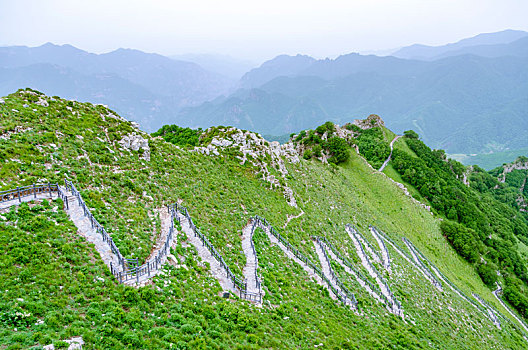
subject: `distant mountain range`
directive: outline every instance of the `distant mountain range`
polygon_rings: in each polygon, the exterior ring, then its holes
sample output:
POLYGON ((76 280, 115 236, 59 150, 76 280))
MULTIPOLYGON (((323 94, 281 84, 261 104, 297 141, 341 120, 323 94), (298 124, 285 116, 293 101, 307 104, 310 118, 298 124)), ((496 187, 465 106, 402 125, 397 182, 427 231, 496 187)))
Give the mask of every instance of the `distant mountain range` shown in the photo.
POLYGON ((60 95, 68 98, 106 104, 129 119, 137 121, 150 132, 167 123, 195 127, 207 127, 213 125, 229 125, 257 131, 263 134, 280 136, 316 126, 327 120, 343 123, 372 114, 379 114, 390 128, 398 132, 408 129, 415 129, 428 145, 462 155, 511 151, 528 149, 528 32, 509 30, 500 32, 483 34, 443 46, 414 45, 400 49, 391 56, 349 54, 333 59, 318 59, 303 55, 290 56, 280 55, 251 70, 254 64, 224 56, 183 54, 172 58, 123 48, 106 54, 92 54, 69 45, 60 46, 48 44, 38 47, 0 47, 0 95, 5 95, 18 88, 31 87, 51 95, 60 95))
MULTIPOLYGON (((350 54, 333 59, 317 60, 307 56, 279 56, 242 76, 238 90, 229 96, 219 98, 196 107, 183 109, 175 120, 176 123, 192 126, 206 126, 215 124, 230 125, 259 131, 265 134, 281 135, 307 128, 312 128, 326 120, 342 123, 373 113, 380 114, 390 127, 399 132, 408 129, 415 129, 430 146, 445 149, 451 153, 487 153, 528 147, 528 32, 507 31, 493 34, 486 34, 434 49, 434 54, 447 56, 439 59, 418 60, 350 54), (455 55, 453 50, 459 50, 460 55, 455 55)), ((409 51, 401 48, 400 54, 409 51)))
POLYGON ((151 54, 129 49, 119 49, 109 53, 96 55, 68 45, 57 46, 49 43, 41 46, 32 48, 21 46, 0 48, 0 65, 2 73, 0 77, 0 94, 5 95, 18 88, 31 87, 53 95, 61 95, 71 99, 107 104, 130 119, 138 121, 146 130, 153 130, 170 120, 180 108, 199 104, 229 91, 234 81, 220 74, 208 71, 194 63, 176 60, 156 54, 151 54))
POLYGON ((259 65, 256 63, 251 61, 238 59, 226 55, 204 54, 182 54, 180 55, 174 55, 168 57, 178 60, 192 62, 197 64, 205 69, 222 75, 226 77, 237 81, 247 72, 259 65))
POLYGON ((450 44, 438 46, 431 46, 416 44, 402 48, 391 55, 393 56, 405 59, 413 59, 430 60, 468 53, 480 55, 482 52, 487 58, 491 52, 495 52, 491 57, 503 56, 506 54, 499 54, 504 45, 511 43, 528 36, 528 32, 515 30, 506 30, 501 32, 489 33, 485 33, 450 44), (489 52, 484 48, 491 49, 489 52))

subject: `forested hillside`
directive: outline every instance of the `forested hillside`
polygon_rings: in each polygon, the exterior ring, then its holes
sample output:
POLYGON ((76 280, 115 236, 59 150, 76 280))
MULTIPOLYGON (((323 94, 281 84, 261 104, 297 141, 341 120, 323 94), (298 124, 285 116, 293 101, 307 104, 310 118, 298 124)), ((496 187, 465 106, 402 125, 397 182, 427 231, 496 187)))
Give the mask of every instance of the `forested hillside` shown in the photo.
MULTIPOLYGON (((485 284, 494 289, 498 281, 504 285, 504 296, 524 316, 528 315, 528 301, 526 297, 528 278, 526 262, 528 242, 528 216, 525 209, 525 198, 522 192, 525 175, 521 169, 507 175, 509 181, 503 183, 477 166, 467 167, 447 157, 443 150, 432 150, 423 143, 415 132, 407 132, 405 137, 396 143, 396 148, 392 155, 391 167, 385 172, 397 180, 401 180, 416 192, 415 197, 430 205, 434 213, 443 218, 440 227, 444 235, 458 253, 473 265, 485 284)), ((366 152, 362 152, 374 164, 379 163, 379 159, 366 152)))

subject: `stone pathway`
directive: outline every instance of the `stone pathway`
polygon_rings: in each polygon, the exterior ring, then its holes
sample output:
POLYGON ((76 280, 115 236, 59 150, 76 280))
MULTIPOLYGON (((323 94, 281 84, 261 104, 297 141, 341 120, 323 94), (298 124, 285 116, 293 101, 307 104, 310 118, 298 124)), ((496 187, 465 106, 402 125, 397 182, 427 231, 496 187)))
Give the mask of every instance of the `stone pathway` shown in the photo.
POLYGON ((381 235, 382 238, 388 243, 389 243, 396 252, 417 270, 429 281, 432 283, 431 276, 424 271, 420 266, 416 264, 412 257, 410 257, 405 253, 397 246, 390 240, 385 237, 385 236, 381 235))
MULTIPOLYGON (((508 312, 519 324, 524 330, 528 332, 528 328, 524 322, 507 306, 499 295, 502 291, 502 289, 498 284, 496 290, 492 292, 493 294, 500 303, 508 312)), ((525 338, 526 340, 526 335, 525 338)))
POLYGON ((402 238, 404 242, 408 248, 410 252, 415 264, 414 264, 418 269, 422 271, 422 273, 438 290, 443 291, 443 288, 441 283, 435 278, 427 267, 420 258, 415 250, 415 247, 406 238, 402 238))
POLYGON ((501 329, 501 324, 499 319, 495 313, 483 299, 478 295, 474 293, 472 295, 481 305, 483 307, 487 310, 489 317, 490 320, 500 329, 501 329))
POLYGON ((234 286, 230 279, 227 278, 227 272, 211 253, 208 248, 203 245, 199 237, 195 236, 194 232, 191 227, 187 217, 178 211, 177 214, 181 224, 182 230, 186 235, 189 241, 196 249, 199 255, 203 261, 209 263, 211 272, 212 274, 218 281, 223 290, 232 292, 236 295, 238 291, 234 286))
POLYGON ((17 198, 12 200, 1 202, 0 203, 0 213, 3 212, 7 211, 11 206, 18 205, 25 202, 30 202, 35 200, 50 199, 55 199, 58 197, 57 192, 56 192, 51 191, 51 197, 49 192, 41 193, 36 194, 36 196, 32 194, 30 196, 22 197, 21 196, 20 200, 17 198))
POLYGON ((358 231, 354 230, 356 238, 358 239, 364 248, 370 255, 375 262, 379 264, 382 264, 381 259, 378 254, 379 253, 375 252, 373 248, 370 244, 358 231))
POLYGON ((388 157, 378 171, 381 172, 382 172, 390 160, 393 152, 393 146, 394 142, 402 136, 398 135, 391 141, 390 146, 390 153, 388 157))
POLYGON ((339 291, 342 292, 339 286, 336 282, 335 279, 335 275, 333 271, 329 261, 326 255, 321 243, 314 241, 313 243, 317 255, 321 265, 321 269, 323 273, 328 279, 331 283, 334 288, 339 291))
MULTIPOLYGON (((500 328, 500 322, 496 316, 496 310, 494 310, 488 305, 483 308, 487 311, 486 312, 478 307, 476 303, 474 302, 462 292, 457 289, 437 268, 433 263, 429 263, 430 268, 444 285, 448 285, 451 290, 461 298, 466 301, 474 307, 481 312, 493 323, 500 328), (490 315, 493 314, 494 316, 490 315)), ((395 244, 381 233, 376 230, 376 234, 382 239, 388 243, 408 262, 424 275, 427 280, 431 281, 431 280, 426 273, 416 262, 414 258, 418 254, 422 254, 412 245, 413 249, 409 248, 413 255, 413 259, 399 249, 395 244)), ((482 300, 477 299, 481 305, 482 304, 482 300)))
MULTIPOLYGON (((156 236, 156 242, 153 247, 151 253, 147 259, 149 261, 157 256, 159 252, 163 247, 165 243, 170 230, 171 222, 171 215, 167 209, 168 208, 158 208, 154 210, 154 214, 159 214, 161 223, 161 231, 156 236)), ((162 258, 163 263, 167 260, 166 256, 162 258)), ((175 242, 175 237, 173 237, 173 241, 171 245, 172 247, 175 242)))
POLYGON ((265 232, 272 244, 276 245, 291 259, 301 266, 316 283, 324 287, 328 290, 330 297, 335 300, 339 300, 337 297, 332 290, 320 276, 309 266, 303 261, 299 259, 290 251, 271 233, 269 228, 263 225, 259 225, 265 232))
POLYGON ((258 263, 258 259, 256 253, 253 242, 253 237, 255 225, 253 219, 251 219, 242 231, 242 248, 246 257, 246 264, 243 270, 243 274, 246 281, 247 291, 251 293, 257 293, 262 292, 261 285, 260 281, 257 276, 258 263))
POLYGON ((351 226, 347 224, 346 229, 349 236, 352 240, 362 264, 372 278, 374 278, 380 290, 384 297, 388 300, 391 305, 392 312, 403 317, 403 313, 401 307, 394 297, 389 287, 380 274, 376 270, 365 253, 361 244, 359 233, 351 226))
POLYGON ((378 244, 381 251, 383 265, 386 270, 387 270, 390 275, 391 273, 391 266, 389 253, 387 248, 375 227, 371 226, 369 228, 371 233, 376 240, 378 244))
POLYGON ((341 259, 336 255, 334 253, 331 249, 327 249, 327 252, 330 256, 335 261, 342 266, 345 271, 346 272, 354 277, 361 287, 365 289, 369 295, 379 302, 384 303, 384 302, 380 296, 380 293, 374 290, 368 282, 361 278, 357 272, 353 270, 341 259))
MULTIPOLYGON (((442 284, 435 278, 420 257, 421 253, 407 239, 403 239, 411 254, 410 257, 402 251, 389 239, 373 227, 369 227, 381 250, 381 259, 366 240, 352 227, 347 225, 346 230, 353 242, 362 264, 376 281, 381 291, 376 291, 340 258, 322 242, 314 243, 316 252, 321 263, 323 275, 330 281, 331 286, 312 269, 308 264, 301 260, 271 233, 269 227, 263 225, 259 220, 255 226, 252 218, 242 232, 242 247, 246 256, 246 265, 243 272, 247 285, 247 291, 251 293, 262 293, 260 282, 257 276, 258 260, 252 239, 255 227, 261 227, 272 243, 277 245, 288 257, 300 265, 318 284, 328 289, 331 299, 338 300, 331 287, 335 288, 338 292, 342 292, 329 261, 330 257, 342 266, 347 273, 351 274, 362 287, 374 298, 378 301, 384 301, 379 292, 392 304, 387 306, 391 312, 403 317, 403 311, 395 299, 386 283, 373 266, 363 248, 364 246, 372 257, 378 260, 390 272, 390 256, 384 241, 388 242, 402 257, 415 267, 442 292, 442 284)), ((122 271, 117 257, 112 251, 108 243, 104 241, 102 236, 91 224, 77 198, 61 186, 60 189, 67 195, 69 207, 66 212, 78 230, 78 234, 94 245, 96 249, 107 266, 111 265, 117 270, 122 271)), ((181 221, 182 230, 187 236, 190 243, 195 246, 200 257, 210 264, 213 276, 217 279, 224 290, 228 290, 237 295, 238 291, 227 276, 227 272, 194 233, 187 218, 182 213, 177 212, 177 218, 181 221)), ((160 214, 161 224, 161 231, 157 238, 156 243, 147 261, 153 260, 164 247, 172 222, 171 216, 165 208, 155 210, 160 214)), ((37 200, 58 198, 56 192, 33 195, 0 203, 0 212, 5 212, 10 207, 25 202, 37 200)), ((486 315, 497 327, 501 327, 500 321, 495 310, 481 299, 478 295, 474 295, 475 299, 482 305, 486 315)), ((483 312, 478 306, 462 293, 455 288, 438 270, 433 264, 429 263, 430 267, 442 282, 447 283, 455 293, 483 312)), ((524 330, 528 331, 528 326, 513 313, 509 307, 504 303, 499 294, 502 290, 499 286, 493 293, 502 306, 517 320, 524 330)), ((160 269, 147 275, 141 276, 139 280, 139 285, 145 285, 160 269)), ((168 254, 161 259, 161 265, 167 261, 168 254)), ((169 245, 174 243, 176 233, 169 245)), ((135 283, 136 279, 128 282, 135 283)))
POLYGON ((68 197, 69 208, 66 212, 78 230, 78 234, 83 237, 89 242, 94 244, 95 248, 99 253, 105 264, 110 268, 110 264, 119 271, 122 271, 122 267, 120 266, 118 258, 112 251, 108 243, 104 241, 102 236, 96 229, 92 227, 90 220, 84 214, 84 210, 79 204, 79 200, 63 187, 61 185, 61 189, 68 197))

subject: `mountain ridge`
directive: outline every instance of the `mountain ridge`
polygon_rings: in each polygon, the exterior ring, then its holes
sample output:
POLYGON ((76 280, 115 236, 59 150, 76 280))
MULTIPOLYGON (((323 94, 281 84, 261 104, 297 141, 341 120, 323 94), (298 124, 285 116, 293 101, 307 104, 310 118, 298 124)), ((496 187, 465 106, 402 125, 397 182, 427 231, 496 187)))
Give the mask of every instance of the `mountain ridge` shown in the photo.
MULTIPOLYGON (((398 187, 386 172, 402 167, 410 171, 426 162, 424 177, 403 173, 402 178, 433 180, 427 171, 436 171, 452 184, 463 184, 455 175, 465 171, 457 163, 440 158, 441 152, 434 152, 413 139, 416 135, 408 133, 394 142, 394 157, 381 174, 369 165, 385 161, 390 142, 395 136, 376 115, 355 124, 339 126, 330 123, 294 136, 288 146, 268 142, 255 133, 229 127, 214 127, 195 133, 179 128, 166 128, 162 135, 149 135, 102 106, 50 97, 32 90, 20 90, 0 100, 0 159, 6 164, 1 168, 0 189, 12 189, 14 184, 61 183, 65 177, 76 185, 92 215, 103 225, 123 256, 144 263, 155 247, 164 219, 155 215, 172 203, 183 205, 196 215, 194 226, 213 245, 235 276, 242 276, 249 259, 240 248, 244 242, 239 230, 248 226, 248 218, 263 212, 278 230, 284 250, 259 228, 253 233, 254 248, 258 257, 258 273, 265 290, 263 307, 257 307, 231 293, 225 298, 224 290, 192 241, 187 221, 175 222, 176 235, 168 265, 149 284, 138 288, 119 284, 61 209, 63 202, 43 200, 22 204, 0 214, 0 238, 7 248, 0 258, 6 278, 0 279, 0 326, 2 343, 20 347, 42 346, 80 335, 89 348, 117 347, 160 348, 206 346, 224 348, 248 347, 303 348, 323 344, 328 347, 465 348, 526 347, 522 329, 485 284, 474 264, 460 258, 458 240, 447 241, 441 229, 444 219, 438 208, 428 212, 398 187), (356 296, 358 312, 335 302, 326 288, 319 285, 294 257, 297 251, 326 273, 336 275, 329 283, 340 283, 356 296), (402 307, 405 322, 388 311, 385 305, 373 296, 378 291, 388 297, 387 288, 402 307), (460 296, 476 293, 500 316, 500 329, 483 306, 479 307, 460 296), (302 156, 291 162, 280 150, 284 148, 302 150, 302 156), (378 234, 387 238, 385 250, 377 241, 378 234), (417 162, 406 165, 401 162, 407 154, 417 162), (317 150, 327 157, 328 164, 317 160, 317 150), (356 270, 364 285, 349 272, 356 270), (457 288, 445 284, 442 275, 457 288), (31 260, 27 251, 40 258, 31 260), (443 288, 433 287, 435 279, 443 288)), ((438 191, 423 192, 428 186, 408 184, 409 193, 438 207, 438 191)), ((482 257, 499 269, 508 269, 507 265, 496 265, 495 256, 482 251, 482 257)), ((496 277, 504 288, 504 298, 514 291, 501 275, 496 277)), ((492 223, 501 222, 514 208, 506 207, 492 223)), ((483 173, 473 172, 471 181, 477 186, 483 173)), ((505 226, 504 237, 509 241, 511 226, 505 226)), ((512 239, 522 236, 522 232, 515 232, 512 239)), ((470 195, 467 203, 475 203, 470 195)))
POLYGON ((432 46, 417 44, 401 48, 392 54, 393 56, 408 59, 426 59, 424 60, 434 59, 455 50, 478 45, 484 45, 507 44, 523 37, 528 36, 528 32, 517 30, 506 29, 508 30, 490 33, 484 33, 468 38, 463 39, 456 42, 444 45, 432 46))

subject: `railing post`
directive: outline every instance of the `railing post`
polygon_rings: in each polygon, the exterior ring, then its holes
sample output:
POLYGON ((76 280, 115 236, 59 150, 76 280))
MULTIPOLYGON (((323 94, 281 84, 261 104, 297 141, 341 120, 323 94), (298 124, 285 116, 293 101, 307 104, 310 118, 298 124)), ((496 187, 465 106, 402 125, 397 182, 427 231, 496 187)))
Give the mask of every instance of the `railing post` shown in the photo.
POLYGON ((20 202, 21 202, 20 191, 19 187, 17 185, 17 193, 19 201, 20 202))
POLYGON ((51 184, 48 182, 48 186, 50 197, 51 199, 52 197, 51 184))
POLYGON ((37 197, 36 192, 36 185, 34 182, 33 186, 34 198, 36 198, 37 197))
POLYGON ((135 270, 136 272, 136 284, 139 284, 139 270, 137 265, 135 270))
POLYGON ((150 278, 150 262, 147 261, 147 265, 148 275, 150 278))

